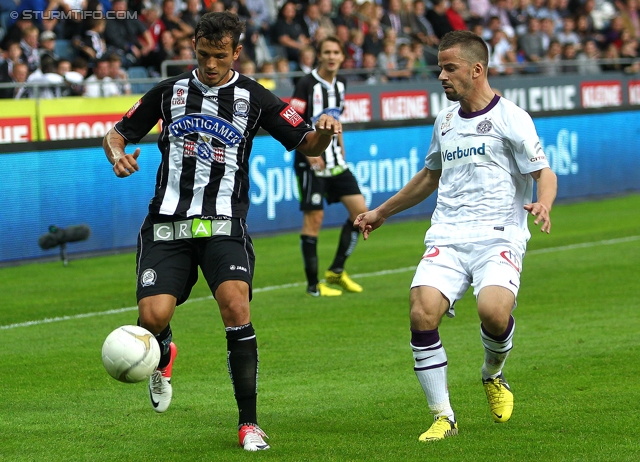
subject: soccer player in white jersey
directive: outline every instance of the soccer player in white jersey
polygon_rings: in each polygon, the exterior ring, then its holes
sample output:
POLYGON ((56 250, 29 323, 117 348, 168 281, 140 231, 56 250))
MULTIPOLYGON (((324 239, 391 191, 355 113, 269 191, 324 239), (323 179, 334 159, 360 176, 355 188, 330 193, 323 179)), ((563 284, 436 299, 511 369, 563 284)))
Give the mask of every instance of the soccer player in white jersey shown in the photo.
POLYGON ((487 80, 488 49, 482 39, 469 31, 455 31, 444 35, 439 46, 438 64, 441 69, 439 77, 448 99, 457 103, 441 111, 436 118, 430 147, 423 168, 395 195, 375 209, 359 215, 355 222, 366 238, 389 217, 422 202, 438 188, 438 198, 431 225, 425 236, 426 250, 417 268, 411 285, 410 304, 411 341, 414 359, 414 370, 425 393, 434 421, 430 428, 419 436, 419 441, 436 441, 458 433, 458 425, 450 403, 447 382, 447 357, 439 336, 438 327, 443 315, 454 316, 454 306, 471 285, 475 295, 481 324, 480 337, 484 350, 484 362, 481 370, 482 380, 493 419, 497 423, 508 422, 513 410, 513 395, 502 370, 512 345, 515 323, 512 313, 519 287, 522 261, 530 235, 527 225, 527 212, 535 217, 534 222, 545 233, 551 230, 550 211, 557 192, 557 180, 544 155, 531 117, 516 105, 494 94, 487 80), (537 185, 537 201, 532 203, 534 180, 537 185))

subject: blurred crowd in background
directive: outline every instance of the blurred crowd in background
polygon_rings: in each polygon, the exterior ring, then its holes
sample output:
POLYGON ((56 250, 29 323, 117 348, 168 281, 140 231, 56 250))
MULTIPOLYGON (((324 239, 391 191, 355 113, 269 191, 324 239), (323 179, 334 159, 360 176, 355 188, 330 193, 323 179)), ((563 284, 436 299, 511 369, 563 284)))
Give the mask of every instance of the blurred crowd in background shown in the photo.
POLYGON ((0 98, 49 98, 74 95, 97 97, 136 93, 148 89, 128 83, 130 79, 177 75, 195 67, 192 40, 197 21, 207 12, 231 10, 247 21, 247 28, 236 70, 256 79, 269 89, 292 85, 298 74, 311 72, 315 64, 317 43, 328 35, 335 35, 342 41, 346 58, 341 68, 347 79, 354 82, 369 83, 437 78, 437 49, 440 38, 451 30, 470 30, 484 38, 490 50, 489 75, 537 74, 541 75, 580 74, 598 74, 610 71, 639 73, 638 47, 640 36, 639 0, 302 0, 296 1, 274 0, 0 0, 0 82, 39 82, 36 96, 31 85, 0 89, 0 98))

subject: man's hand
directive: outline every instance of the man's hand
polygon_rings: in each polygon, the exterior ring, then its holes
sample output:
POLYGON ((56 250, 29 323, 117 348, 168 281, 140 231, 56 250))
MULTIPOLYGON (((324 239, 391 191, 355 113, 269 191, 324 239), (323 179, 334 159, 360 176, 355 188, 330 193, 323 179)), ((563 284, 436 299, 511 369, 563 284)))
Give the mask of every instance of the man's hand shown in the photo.
POLYGON ((117 177, 123 178, 129 176, 135 172, 140 170, 137 161, 140 154, 140 148, 137 148, 133 154, 129 154, 123 153, 123 155, 115 157, 115 161, 113 165, 113 170, 117 177))
POLYGON ((386 218, 382 217, 378 210, 374 208, 374 210, 359 214, 356 218, 354 222, 354 227, 358 227, 360 231, 363 235, 364 240, 368 239, 370 233, 374 230, 378 228, 385 222, 386 218))
POLYGON ((551 225, 549 210, 546 206, 538 202, 524 205, 524 209, 536 217, 533 224, 537 225, 542 221, 541 232, 550 233, 551 225))
POLYGON ((332 117, 326 114, 322 114, 318 120, 315 125, 315 130, 321 135, 328 135, 333 136, 342 133, 342 126, 340 122, 332 117))

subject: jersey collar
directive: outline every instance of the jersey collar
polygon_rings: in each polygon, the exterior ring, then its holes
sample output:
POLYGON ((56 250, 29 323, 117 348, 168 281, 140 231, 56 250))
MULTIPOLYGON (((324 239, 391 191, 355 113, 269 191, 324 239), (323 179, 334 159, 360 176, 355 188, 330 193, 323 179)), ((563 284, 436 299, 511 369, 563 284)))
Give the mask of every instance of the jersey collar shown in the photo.
POLYGON ((461 107, 458 112, 460 117, 466 119, 470 119, 485 114, 495 107, 498 103, 501 96, 495 95, 494 96, 490 103, 483 109, 479 111, 475 112, 468 112, 470 113, 464 112, 461 107))
POLYGON ((311 72, 314 78, 315 78, 322 84, 329 89, 332 88, 336 81, 336 77, 334 77, 333 81, 329 82, 323 79, 319 74, 317 69, 313 69, 311 72))
POLYGON ((193 78, 194 77, 193 81, 196 86, 200 89, 204 96, 212 95, 216 94, 218 90, 229 86, 233 84, 237 81, 239 77, 239 73, 232 69, 229 71, 234 73, 233 74, 229 81, 224 84, 219 86, 215 86, 211 87, 203 83, 199 80, 198 75, 197 68, 192 71, 193 78))

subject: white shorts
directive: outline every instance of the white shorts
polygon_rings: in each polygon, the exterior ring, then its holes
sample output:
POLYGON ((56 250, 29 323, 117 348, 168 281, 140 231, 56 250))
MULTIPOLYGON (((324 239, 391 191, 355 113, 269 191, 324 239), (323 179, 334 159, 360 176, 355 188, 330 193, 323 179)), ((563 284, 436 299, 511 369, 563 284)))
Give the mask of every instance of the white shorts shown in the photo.
POLYGON ((481 289, 487 286, 499 286, 509 289, 517 298, 524 254, 524 249, 514 243, 498 239, 487 241, 461 244, 439 245, 428 245, 424 254, 416 270, 411 287, 428 286, 438 289, 450 302, 450 306, 447 316, 451 317, 455 316, 454 305, 466 292, 471 285, 474 289, 474 296, 477 297, 481 289))

